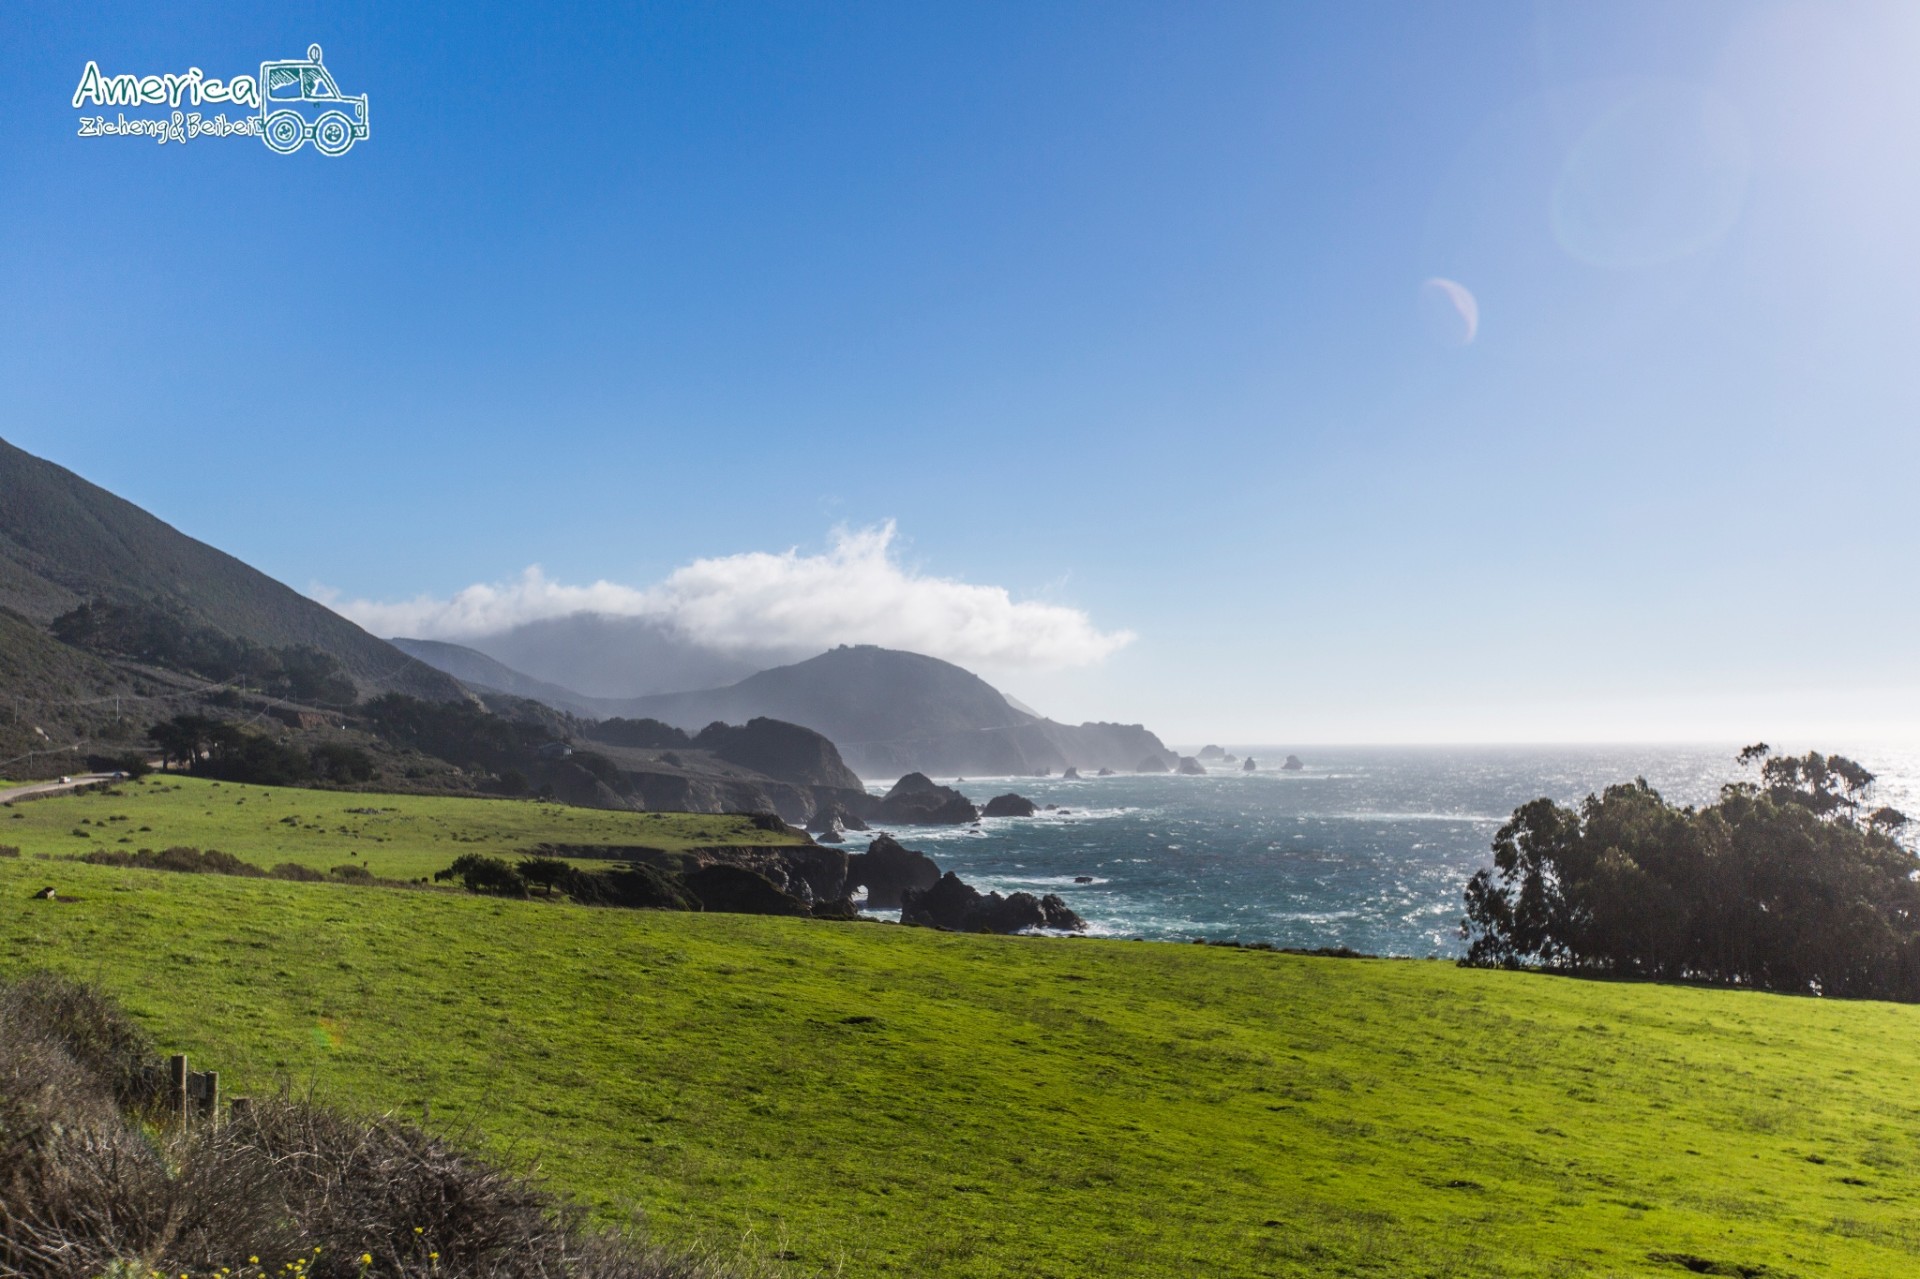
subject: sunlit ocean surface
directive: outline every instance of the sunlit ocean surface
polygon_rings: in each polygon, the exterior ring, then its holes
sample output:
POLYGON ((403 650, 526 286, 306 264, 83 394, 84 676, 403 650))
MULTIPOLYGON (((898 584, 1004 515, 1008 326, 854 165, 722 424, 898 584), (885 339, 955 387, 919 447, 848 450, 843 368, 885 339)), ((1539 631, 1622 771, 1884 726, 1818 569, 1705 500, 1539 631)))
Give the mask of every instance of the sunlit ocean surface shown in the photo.
MULTIPOLYGON (((1711 803, 1723 782, 1753 775, 1733 762, 1737 747, 1399 748, 1227 746, 1234 755, 1258 760, 1258 773, 1214 762, 1207 777, 1156 775, 1082 779, 969 777, 958 787, 978 804, 1010 790, 1058 808, 1029 819, 987 819, 978 828, 895 827, 893 834, 982 890, 1056 892, 1100 935, 1166 940, 1235 939, 1298 947, 1345 946, 1369 953, 1422 956, 1459 954, 1463 886, 1474 871, 1490 863, 1490 841, 1512 809, 1542 794, 1570 804, 1613 782, 1642 777, 1675 803, 1711 803), (1300 773, 1279 771, 1289 750, 1307 765, 1300 773)), ((1920 818, 1920 750, 1844 750, 1881 777, 1874 799, 1920 818)))

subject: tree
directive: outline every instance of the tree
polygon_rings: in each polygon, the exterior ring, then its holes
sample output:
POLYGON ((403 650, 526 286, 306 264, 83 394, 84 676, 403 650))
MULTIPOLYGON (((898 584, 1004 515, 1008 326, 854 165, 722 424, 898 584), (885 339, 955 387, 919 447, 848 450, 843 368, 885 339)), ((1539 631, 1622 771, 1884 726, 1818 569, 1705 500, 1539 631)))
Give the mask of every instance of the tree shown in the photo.
POLYGON ((148 731, 148 736, 160 749, 164 766, 177 761, 184 767, 192 768, 207 747, 210 733, 219 726, 217 722, 201 716, 183 714, 153 726, 148 731))
POLYGON ((341 743, 326 743, 311 749, 309 756, 313 772, 321 778, 341 783, 369 781, 375 774, 375 764, 368 752, 361 748, 341 743))
POLYGON ((457 880, 471 892, 490 895, 522 897, 527 896, 527 883, 518 871, 503 859, 487 855, 470 853, 461 855, 451 866, 433 875, 436 882, 457 880))
POLYGON ((541 886, 546 896, 551 896, 554 888, 568 873, 572 867, 566 861, 555 858, 536 856, 522 859, 515 868, 521 877, 529 883, 541 886))

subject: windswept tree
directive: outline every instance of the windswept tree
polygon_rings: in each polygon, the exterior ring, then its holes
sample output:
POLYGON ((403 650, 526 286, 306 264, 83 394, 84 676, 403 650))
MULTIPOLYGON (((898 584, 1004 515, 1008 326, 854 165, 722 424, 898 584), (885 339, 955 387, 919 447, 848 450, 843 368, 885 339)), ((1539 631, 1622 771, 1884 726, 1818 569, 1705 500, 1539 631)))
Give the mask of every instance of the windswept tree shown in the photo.
POLYGON ((533 856, 520 860, 514 868, 526 882, 542 887, 544 896, 551 896, 555 886, 565 878, 571 869, 570 864, 561 859, 541 856, 533 856))
POLYGON ((515 867, 503 859, 489 855, 469 853, 461 855, 448 867, 434 874, 435 882, 458 881, 471 892, 490 895, 521 897, 527 896, 527 882, 515 867))

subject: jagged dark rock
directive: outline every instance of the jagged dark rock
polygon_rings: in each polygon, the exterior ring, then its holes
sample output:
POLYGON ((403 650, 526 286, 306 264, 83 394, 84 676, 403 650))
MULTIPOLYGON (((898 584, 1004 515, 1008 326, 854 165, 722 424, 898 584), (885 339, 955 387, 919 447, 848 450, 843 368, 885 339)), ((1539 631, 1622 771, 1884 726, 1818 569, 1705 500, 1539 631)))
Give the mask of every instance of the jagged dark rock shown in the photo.
POLYGON ((847 921, 859 919, 859 910, 850 897, 843 897, 832 901, 816 902, 812 907, 813 918, 847 921))
POLYGON ((1039 901, 1043 916, 1042 927, 1058 931, 1084 932, 1086 922, 1056 894, 1044 894, 1039 901))
POLYGON ((1150 774, 1158 773, 1163 774, 1171 771, 1165 760, 1158 756, 1148 756, 1141 759, 1135 770, 1137 773, 1150 774))
POLYGON ((1102 767, 1096 771, 1096 777, 1111 777, 1116 775, 1112 768, 1102 767))
POLYGON ((1203 747, 1198 753, 1198 758, 1202 760, 1220 760, 1226 758, 1226 752, 1221 746, 1209 744, 1203 747))
POLYGON ((1192 757, 1180 757, 1177 770, 1180 775, 1205 776, 1207 771, 1204 765, 1192 757))
POLYGON ((861 887, 865 887, 868 909, 879 910, 900 908, 905 891, 927 889, 939 881, 940 873, 937 864, 924 854, 904 847, 888 835, 882 835, 872 841, 864 854, 852 854, 847 857, 845 887, 848 894, 861 887))
POLYGON ((1069 765, 1062 774, 1062 780, 1080 780, 1081 776, 1077 768, 1069 765))
POLYGON ((1013 792, 989 800, 982 810, 982 815, 986 817, 1032 817, 1037 810, 1035 803, 1013 792))
POLYGON ((1304 765, 1297 755, 1288 754, 1282 766, 1283 771, 1303 771, 1304 765))
POLYGON ((937 784, 925 775, 917 772, 903 776, 879 804, 879 818, 887 823, 930 825, 964 825, 977 819, 980 814, 974 804, 956 790, 937 784))
POLYGON ((949 871, 932 886, 922 890, 909 890, 904 896, 901 922, 962 932, 1012 933, 1031 928, 1048 928, 1066 931, 1083 931, 1085 923, 1056 894, 1038 898, 1021 891, 1004 897, 997 892, 983 895, 949 871))
POLYGON ((807 830, 814 832, 823 832, 837 827, 842 831, 864 831, 869 829, 868 823, 857 814, 840 805, 832 804, 819 807, 807 824, 807 830))
POLYGON ((1244 762, 1242 766, 1242 771, 1250 773, 1256 771, 1257 765, 1256 760, 1252 757, 1248 757, 1244 762))
POLYGON ((1086 875, 1074 876, 1074 883, 1079 884, 1091 884, 1094 877, 1086 875))
POLYGON ((839 824, 835 822, 830 824, 826 829, 818 832, 814 836, 817 842, 823 844, 839 844, 844 842, 846 837, 845 832, 839 824))

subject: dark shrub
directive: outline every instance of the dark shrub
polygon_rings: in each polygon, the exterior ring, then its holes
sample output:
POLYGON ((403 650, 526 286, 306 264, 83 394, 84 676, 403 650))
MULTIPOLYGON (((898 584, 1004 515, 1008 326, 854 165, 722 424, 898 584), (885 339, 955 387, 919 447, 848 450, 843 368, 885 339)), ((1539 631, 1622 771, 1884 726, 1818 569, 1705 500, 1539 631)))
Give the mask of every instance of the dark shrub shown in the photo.
POLYGON ((58 974, 36 971, 16 983, 0 985, 0 1043, 7 1043, 10 1054, 29 1041, 54 1041, 83 1077, 69 1083, 99 1089, 124 1102, 139 1094, 142 1067, 155 1057, 155 1048, 148 1034, 113 1002, 90 987, 58 974))
POLYGON ((133 852, 99 850, 83 855, 80 860, 90 864, 192 873, 204 873, 251 877, 262 877, 267 873, 256 866, 216 849, 202 851, 193 847, 175 846, 156 852, 144 849, 133 852))
POLYGON ((372 883, 376 877, 365 867, 352 863, 333 866, 328 874, 338 880, 362 883, 372 883))
POLYGON ((570 868, 559 884, 561 891, 578 903, 589 905, 692 911, 701 909, 700 903, 692 897, 679 876, 644 864, 633 864, 619 869, 603 872, 588 872, 570 868))
POLYGON ((289 862, 276 865, 269 873, 272 878, 300 882, 322 882, 327 877, 317 870, 289 862))

